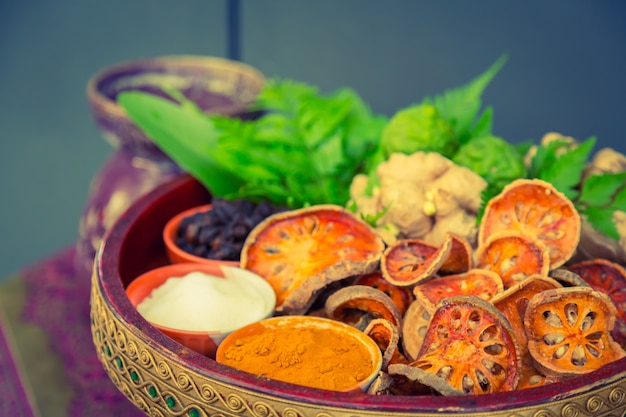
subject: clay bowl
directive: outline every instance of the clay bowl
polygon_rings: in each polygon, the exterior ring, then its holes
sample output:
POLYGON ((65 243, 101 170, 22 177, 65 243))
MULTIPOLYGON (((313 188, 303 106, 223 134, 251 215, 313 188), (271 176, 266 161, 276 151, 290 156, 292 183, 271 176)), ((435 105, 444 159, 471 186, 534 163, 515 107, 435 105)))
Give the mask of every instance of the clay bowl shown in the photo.
POLYGON ((165 248, 169 259, 172 263, 182 263, 186 262, 206 264, 210 265, 219 264, 235 266, 239 265, 239 261, 227 261, 210 259, 194 255, 180 248, 176 243, 176 237, 177 231, 182 220, 187 217, 197 213, 202 213, 211 209, 212 204, 205 204, 186 209, 172 217, 165 225, 163 229, 163 240, 165 244, 165 248))
MULTIPOLYGON (((197 330, 183 329, 149 320, 153 326, 181 344, 208 357, 215 358, 216 349, 226 337, 239 328, 251 323, 270 317, 274 311, 276 300, 274 290, 263 278, 247 270, 215 262, 210 264, 198 263, 177 263, 149 270, 132 281, 126 289, 127 296, 136 309, 156 289, 165 284, 167 280, 173 277, 183 277, 190 273, 199 272, 226 280, 232 279, 244 283, 245 287, 254 289, 254 293, 263 303, 263 309, 258 311, 258 314, 238 315, 239 320, 220 327, 210 327, 203 331, 197 330)), ((192 321, 199 310, 189 303, 183 303, 179 312, 167 311, 167 318, 175 317, 174 314, 179 314, 179 320, 169 321, 173 323, 181 323, 181 317, 186 317, 192 321)), ((213 317, 207 317, 214 325, 229 317, 224 317, 225 311, 216 311, 222 307, 220 303, 212 302, 213 308, 200 311, 214 311, 213 317)), ((215 301, 213 294, 206 294, 205 302, 215 301)), ((226 304, 234 299, 222 297, 226 304)))
POLYGON ((98 252, 92 280, 91 315, 93 341, 99 358, 112 381, 135 405, 149 415, 176 415, 203 416, 208 415, 269 416, 345 416, 358 414, 372 416, 494 416, 498 417, 553 416, 623 416, 626 411, 626 357, 589 374, 562 382, 519 391, 477 396, 444 397, 426 396, 369 396, 363 393, 342 393, 303 387, 253 376, 226 366, 187 348, 168 337, 144 320, 134 308, 125 293, 125 288, 137 275, 168 262, 160 232, 167 220, 180 211, 197 205, 210 203, 211 197, 199 183, 185 175, 166 183, 140 199, 125 212, 108 232, 98 252))
MULTIPOLYGON (((334 358, 335 362, 343 360, 336 357, 338 351, 332 348, 341 348, 338 344, 347 340, 353 345, 358 345, 366 352, 368 365, 370 369, 368 374, 360 375, 354 374, 342 375, 356 382, 340 387, 336 385, 332 390, 344 392, 366 391, 381 370, 383 360, 381 351, 376 342, 366 334, 354 327, 338 321, 320 317, 308 316, 285 316, 268 318, 243 327, 229 334, 218 347, 215 358, 218 363, 224 363, 239 369, 253 373, 259 362, 265 361, 264 367, 268 366, 267 353, 257 349, 250 349, 255 352, 246 352, 246 361, 230 359, 229 353, 238 356, 237 352, 246 341, 256 337, 265 336, 264 340, 270 338, 277 347, 286 349, 276 351, 277 357, 286 356, 291 358, 294 353, 294 346, 303 347, 303 344, 295 345, 293 341, 293 332, 300 331, 308 331, 312 335, 313 343, 306 347, 305 352, 314 352, 317 357, 324 357, 325 365, 334 366, 328 362, 334 358), (324 339, 324 344, 314 345, 324 339), (328 349, 325 353, 319 352, 328 349)), ((308 373, 306 381, 302 378, 303 371, 283 373, 282 364, 278 361, 270 361, 269 368, 284 381, 310 386, 319 386, 322 374, 308 373)), ((305 363, 306 359, 301 357, 300 362, 305 363)))

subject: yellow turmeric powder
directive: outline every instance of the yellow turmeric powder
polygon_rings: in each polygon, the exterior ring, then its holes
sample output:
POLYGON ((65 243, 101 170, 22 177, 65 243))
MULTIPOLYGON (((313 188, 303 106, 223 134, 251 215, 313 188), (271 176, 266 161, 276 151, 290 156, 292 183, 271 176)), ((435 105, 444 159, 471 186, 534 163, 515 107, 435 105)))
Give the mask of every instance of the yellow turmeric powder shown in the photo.
POLYGON ((337 391, 345 391, 354 388, 371 374, 374 366, 371 354, 366 347, 352 336, 327 328, 296 327, 292 328, 268 327, 260 333, 240 338, 220 353, 218 361, 226 365, 263 377, 305 386, 337 391))

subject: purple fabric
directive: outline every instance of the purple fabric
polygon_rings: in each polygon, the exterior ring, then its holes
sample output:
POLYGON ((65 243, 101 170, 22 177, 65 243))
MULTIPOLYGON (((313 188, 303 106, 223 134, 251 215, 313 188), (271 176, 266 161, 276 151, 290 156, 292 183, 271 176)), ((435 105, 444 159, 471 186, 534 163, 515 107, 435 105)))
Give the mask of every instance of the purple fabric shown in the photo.
POLYGON ((3 318, 0 313, 0 416, 28 417, 35 417, 35 413, 28 392, 25 388, 23 379, 16 363, 16 359, 15 350, 4 329, 3 318))
POLYGON ((68 413, 70 417, 107 415, 119 417, 136 417, 145 415, 128 400, 112 383, 98 359, 91 337, 89 313, 90 276, 76 276, 74 264, 75 248, 70 246, 53 256, 25 269, 22 274, 28 289, 25 308, 23 313, 26 320, 43 329, 49 337, 50 347, 61 356, 67 379, 73 391, 68 413))

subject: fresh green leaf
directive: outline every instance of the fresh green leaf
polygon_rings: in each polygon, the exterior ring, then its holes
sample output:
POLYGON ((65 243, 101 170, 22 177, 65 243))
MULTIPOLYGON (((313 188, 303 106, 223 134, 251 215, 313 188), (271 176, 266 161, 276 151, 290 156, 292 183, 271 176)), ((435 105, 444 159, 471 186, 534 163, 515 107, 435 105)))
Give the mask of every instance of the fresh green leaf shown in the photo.
POLYGON ((338 167, 341 165, 345 158, 343 151, 342 135, 338 133, 329 138, 322 144, 318 148, 313 151, 314 155, 315 166, 318 172, 323 175, 333 175, 338 171, 338 167))
POLYGON ((318 88, 305 83, 288 80, 281 80, 276 78, 268 79, 266 84, 251 107, 252 110, 258 110, 270 112, 279 112, 291 117, 298 111, 300 103, 308 98, 318 96, 318 88))
POLYGON ((508 56, 503 55, 489 68, 483 73, 474 79, 467 85, 446 91, 441 95, 436 96, 432 102, 434 103, 442 117, 451 123, 457 136, 462 143, 466 142, 471 138, 472 126, 480 110, 482 102, 481 98, 484 91, 488 85, 497 74, 508 59, 508 56))
POLYGON ((334 99, 326 98, 312 98, 301 104, 299 112, 296 119, 298 123, 297 127, 306 147, 312 149, 320 145, 331 136, 335 135, 338 129, 340 129, 343 123, 350 111, 350 102, 343 100, 342 96, 338 96, 334 99))
POLYGON ((621 190, 617 192, 612 203, 611 204, 611 208, 625 212, 626 212, 626 186, 624 186, 621 190))
POLYGON ((592 175, 587 178, 583 184, 580 196, 578 200, 581 203, 592 206, 605 206, 610 204, 613 200, 614 196, 618 190, 622 189, 626 184, 626 172, 622 172, 620 173, 608 173, 592 175))
POLYGON ((559 156, 555 161, 540 172, 538 178, 551 183, 558 190, 562 192, 569 198, 573 200, 578 197, 578 191, 574 188, 580 183, 585 166, 591 152, 596 142, 595 138, 590 138, 559 156))
POLYGON ((564 140, 556 139, 536 147, 536 151, 531 161, 529 176, 531 178, 539 178, 542 172, 547 171, 549 167, 553 165, 558 158, 558 154, 564 153, 570 145, 570 143, 564 140))
POLYGON ((534 144, 534 140, 526 140, 516 144, 515 146, 517 149, 519 154, 524 156, 527 154, 534 144))
POLYGON ((366 214, 361 213, 360 217, 367 223, 371 226, 373 227, 377 227, 378 225, 379 220, 390 210, 392 203, 386 205, 383 209, 377 213, 369 215, 364 215, 366 214))
POLYGON ((476 220, 476 224, 480 224, 485 212, 486 207, 490 200, 500 194, 503 189, 501 184, 487 184, 487 186, 482 190, 481 195, 481 203, 477 212, 476 220))
MULTIPOLYGON (((470 135, 472 138, 486 136, 490 135, 492 131, 493 107, 487 107, 478 120, 475 126, 471 129, 470 135)), ((463 140, 462 142, 467 142, 467 140, 463 140)))
POLYGON ((617 227, 613 220, 614 210, 609 208, 589 207, 583 211, 583 214, 596 230, 619 242, 620 236, 617 227))
POLYGON ((184 170, 196 178, 216 196, 225 195, 236 191, 243 183, 242 179, 235 173, 225 170, 215 163, 213 151, 217 144, 219 134, 210 118, 200 114, 189 106, 183 107, 157 96, 136 91, 120 93, 117 100, 131 118, 147 136, 151 139, 184 170))

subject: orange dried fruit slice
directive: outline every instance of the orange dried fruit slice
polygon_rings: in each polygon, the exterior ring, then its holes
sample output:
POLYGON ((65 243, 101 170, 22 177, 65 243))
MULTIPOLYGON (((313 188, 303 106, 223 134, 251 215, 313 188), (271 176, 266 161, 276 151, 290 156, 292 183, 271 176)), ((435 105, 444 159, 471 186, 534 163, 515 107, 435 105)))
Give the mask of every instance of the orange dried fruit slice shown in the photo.
POLYGON ((434 277, 439 269, 445 262, 452 247, 452 242, 449 238, 440 247, 419 239, 400 239, 388 247, 384 252, 381 259, 380 267, 384 277, 391 283, 398 286, 411 286, 417 283, 425 281, 434 277))
POLYGON ((391 395, 390 388, 394 382, 392 377, 388 373, 381 371, 368 388, 366 392, 369 395, 391 395))
POLYGON ((445 396, 459 396, 467 394, 448 383, 445 379, 416 367, 406 364, 394 364, 389 366, 389 374, 393 379, 390 389, 391 393, 397 395, 431 395, 435 394, 445 396))
POLYGON ((445 237, 443 246, 447 245, 446 241, 450 240, 451 247, 446 259, 439 269, 439 274, 457 274, 466 272, 472 268, 473 264, 473 251, 470 242, 466 239, 452 233, 447 233, 445 237))
POLYGON ((518 343, 510 325, 502 313, 489 302, 475 296, 458 296, 443 300, 438 306, 432 317, 421 349, 417 359, 411 365, 442 378, 454 388, 466 394, 483 394, 514 390, 519 382, 520 353, 518 343))
POLYGON ((538 368, 547 376, 566 377, 584 374, 600 368, 604 365, 624 357, 625 353, 613 339, 610 334, 614 324, 616 309, 607 295, 588 287, 568 287, 544 291, 536 295, 530 300, 524 316, 524 324, 528 339, 528 348, 538 368))
POLYGON ((400 287, 392 284, 384 278, 380 270, 372 273, 359 276, 354 280, 353 285, 363 285, 372 287, 381 291, 388 295, 393 301, 401 315, 404 315, 407 309, 414 299, 414 297, 409 287, 400 287))
POLYGON ((426 310, 432 313, 440 301, 446 298, 462 295, 473 295, 488 301, 492 299, 495 295, 503 291, 503 285, 502 280, 498 274, 492 271, 475 268, 461 274, 451 275, 438 277, 415 286, 413 290, 415 297, 422 303, 426 310))
POLYGON ((547 248, 550 258, 550 268, 554 269, 562 265, 572 257, 580 240, 581 219, 572 202, 551 184, 545 181, 537 179, 518 179, 506 186, 501 193, 490 200, 486 206, 479 230, 478 241, 479 246, 484 245, 489 237, 504 230, 517 231, 535 238, 543 242, 547 248))
POLYGON ((398 326, 385 319, 373 319, 363 331, 366 334, 373 340, 374 340, 381 350, 383 357, 382 370, 385 371, 390 364, 401 363, 407 363, 408 361, 400 351, 399 348, 400 332, 398 326))
POLYGON ((550 261, 549 254, 544 244, 540 241, 515 231, 504 231, 495 233, 488 238, 484 244, 479 246, 477 250, 477 268, 487 269, 498 273, 502 279, 504 288, 508 288, 534 274, 547 275, 550 268, 550 261))
POLYGON ((359 322, 363 316, 368 316, 372 319, 381 318, 385 319, 397 326, 401 325, 402 317, 396 306, 388 295, 381 291, 370 286, 356 285, 352 285, 339 289, 328 297, 325 304, 325 312, 327 317, 353 325, 359 322))
POLYGON ((385 246, 382 240, 373 228, 364 221, 343 207, 335 205, 319 205, 275 214, 260 222, 249 234, 243 246, 240 261, 241 267, 249 270, 265 278, 275 291, 277 298, 276 313, 281 314, 303 314, 315 300, 316 294, 328 284, 348 277, 374 272, 379 266, 380 258, 385 246))
POLYGON ((431 315, 419 300, 415 300, 409 307, 404 315, 402 322, 402 337, 401 342, 405 356, 412 361, 416 359, 422 345, 431 316, 431 315))
POLYGON ((497 294, 491 301, 497 309, 501 311, 510 323, 518 341, 522 355, 526 353, 528 349, 528 343, 523 321, 524 315, 529 302, 532 297, 541 292, 550 289, 560 288, 562 286, 558 282, 546 276, 540 275, 532 275, 524 281, 517 284, 501 293, 497 294))
POLYGON ((614 328, 612 332, 613 338, 624 347, 626 344, 626 270, 623 266, 605 259, 593 259, 584 261, 568 266, 567 269, 579 276, 593 288, 598 291, 606 293, 617 309, 617 314, 614 328))
POLYGON ((559 267, 549 272, 549 276, 554 279, 560 283, 564 286, 570 287, 577 286, 591 286, 579 275, 569 270, 565 267, 559 267))
POLYGON ((534 361, 529 353, 526 353, 522 358, 520 369, 520 380, 516 389, 519 390, 537 387, 560 381, 567 378, 559 378, 551 376, 549 377, 542 374, 536 366, 534 361))

